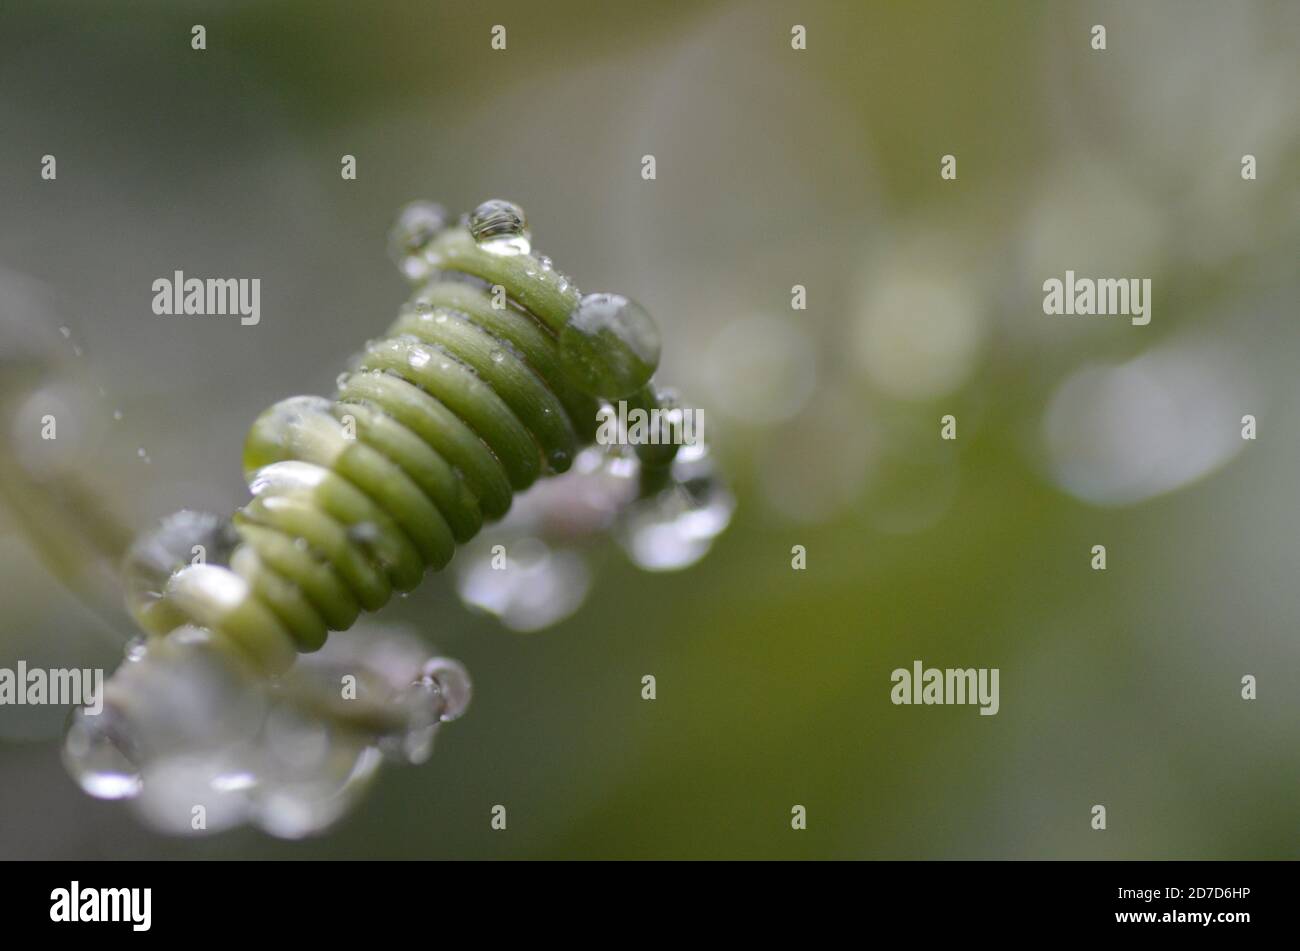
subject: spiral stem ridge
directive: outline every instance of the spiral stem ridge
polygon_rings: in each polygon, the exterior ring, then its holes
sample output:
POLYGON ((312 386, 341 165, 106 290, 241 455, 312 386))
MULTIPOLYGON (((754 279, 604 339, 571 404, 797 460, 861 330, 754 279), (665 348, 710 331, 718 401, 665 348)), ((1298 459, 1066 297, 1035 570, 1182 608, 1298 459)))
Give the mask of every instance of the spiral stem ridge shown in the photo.
MULTIPOLYGON (((426 568, 443 569, 457 547, 507 511, 514 495, 545 475, 565 472, 580 449, 594 441, 600 400, 621 399, 650 410, 658 403, 649 379, 658 361, 658 339, 644 311, 617 295, 582 296, 570 280, 531 252, 522 209, 503 214, 497 201, 478 229, 474 217, 447 227, 439 209, 422 203, 402 215, 395 240, 403 272, 416 283, 416 292, 383 337, 370 341, 339 381, 334 399, 298 396, 281 401, 258 416, 246 440, 242 461, 253 499, 232 518, 233 537, 226 562, 177 565, 148 606, 133 605, 137 617, 151 634, 163 635, 189 624, 235 645, 269 675, 287 670, 297 653, 319 649, 330 630, 342 630, 419 583, 426 568)), ((649 478, 672 462, 673 447, 654 446, 642 456, 649 478)))

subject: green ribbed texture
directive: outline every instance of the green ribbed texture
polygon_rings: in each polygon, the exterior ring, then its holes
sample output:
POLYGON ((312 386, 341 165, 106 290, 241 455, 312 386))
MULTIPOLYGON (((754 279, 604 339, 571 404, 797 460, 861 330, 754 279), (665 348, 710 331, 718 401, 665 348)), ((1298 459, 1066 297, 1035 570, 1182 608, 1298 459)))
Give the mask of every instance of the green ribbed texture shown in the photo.
MULTIPOLYGON (((156 613, 170 629, 179 620, 194 622, 232 640, 270 674, 287 669, 297 652, 319 649, 329 631, 349 628, 362 611, 377 611, 396 593, 412 589, 428 568, 444 568, 457 547, 508 510, 513 495, 544 475, 566 471, 579 450, 594 440, 598 403, 566 376, 556 341, 580 299, 567 280, 529 254, 502 256, 483 251, 462 226, 438 234, 425 253, 439 271, 458 271, 507 289, 508 307, 494 307, 490 291, 471 283, 436 278, 418 289, 384 337, 370 342, 341 381, 334 400, 298 396, 273 405, 255 421, 245 443, 243 465, 256 497, 232 519, 239 541, 227 568, 181 568, 163 591, 166 609, 156 613)), ((647 386, 629 400, 633 405, 654 406, 654 392, 647 386)))

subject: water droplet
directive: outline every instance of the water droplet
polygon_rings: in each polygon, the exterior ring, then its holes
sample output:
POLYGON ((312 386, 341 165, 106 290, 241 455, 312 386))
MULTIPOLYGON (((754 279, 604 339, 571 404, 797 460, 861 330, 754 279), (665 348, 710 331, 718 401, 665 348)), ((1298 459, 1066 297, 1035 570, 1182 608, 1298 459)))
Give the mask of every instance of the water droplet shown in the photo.
POLYGON ((513 255, 528 254, 531 248, 531 242, 523 209, 508 201, 493 199, 480 204, 469 217, 468 226, 471 235, 483 250, 499 255, 513 255))
POLYGON ((421 368, 427 365, 431 359, 431 355, 429 351, 422 347, 410 349, 408 359, 409 365, 414 368, 421 368))
POLYGON ((347 530, 348 537, 357 544, 370 545, 378 541, 381 537, 381 529, 377 523, 370 521, 366 521, 351 525, 347 530))
POLYGON ((151 760, 143 769, 140 793, 134 804, 137 811, 148 824, 159 831, 174 835, 212 834, 238 825, 247 819, 249 808, 247 793, 253 779, 230 750, 205 750, 190 752, 177 752, 151 760), (193 829, 193 806, 198 803, 204 806, 204 828, 193 829))
POLYGON ((121 421, 123 418, 123 412, 119 409, 115 409, 112 414, 112 418, 116 421, 121 421))
POLYGON ((492 362, 499 364, 504 362, 506 355, 504 351, 500 349, 493 349, 490 355, 492 362))
POLYGON ((325 724, 306 713, 295 709, 290 704, 278 704, 270 712, 262 728, 262 738, 271 753, 281 766, 287 766, 296 771, 311 770, 324 763, 330 750, 330 736, 325 724))
POLYGON ((412 282, 419 281, 427 277, 434 269, 424 253, 437 235, 448 226, 447 212, 438 204, 426 201, 415 201, 404 207, 389 235, 390 254, 401 272, 412 282))
POLYGON ((267 832, 280 838, 297 839, 319 832, 336 822, 356 804, 378 770, 382 758, 375 746, 349 746, 333 751, 326 766, 304 777, 290 775, 286 777, 274 776, 264 777, 253 791, 256 823, 267 832))
POLYGON ((599 293, 586 295, 571 314, 558 340, 563 369, 576 386, 591 395, 612 399, 626 397, 647 383, 657 367, 660 354, 660 337, 651 316, 636 303, 621 295, 599 293))
POLYGON ((495 567, 490 548, 480 545, 462 559, 458 555, 456 583, 458 593, 463 603, 496 616, 509 628, 520 631, 535 631, 552 625, 572 614, 584 601, 590 586, 590 570, 580 554, 566 550, 553 551, 538 538, 526 537, 510 542, 506 571, 495 567))
POLYGON ((158 634, 166 634, 182 620, 162 602, 162 594, 169 578, 178 570, 194 563, 201 556, 206 564, 226 564, 237 540, 228 520, 213 514, 183 509, 166 517, 155 529, 138 537, 128 550, 123 567, 123 582, 128 607, 145 630, 158 634))
POLYGON ((704 445, 682 447, 672 466, 673 485, 654 495, 636 502, 622 513, 616 536, 620 544, 638 566, 650 571, 670 571, 688 567, 707 553, 713 541, 730 523, 736 500, 718 473, 704 445))
POLYGON ((462 716, 468 707, 472 697, 472 682, 466 668, 459 662, 453 659, 442 657, 434 657, 422 667, 419 683, 435 687, 439 696, 439 719, 444 722, 452 721, 462 716))
POLYGON ((77 711, 65 739, 63 754, 65 765, 83 790, 96 798, 107 799, 132 798, 139 793, 141 786, 140 771, 131 753, 131 742, 126 733, 124 721, 114 708, 105 706, 98 715, 90 715, 84 709, 77 711))

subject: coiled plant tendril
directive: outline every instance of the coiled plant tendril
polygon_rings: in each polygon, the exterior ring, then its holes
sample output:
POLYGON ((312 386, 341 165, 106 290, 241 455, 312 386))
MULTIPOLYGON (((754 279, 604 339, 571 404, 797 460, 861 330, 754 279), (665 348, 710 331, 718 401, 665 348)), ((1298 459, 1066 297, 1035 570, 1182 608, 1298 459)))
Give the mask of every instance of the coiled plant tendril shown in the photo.
MULTIPOLYGON (((674 398, 650 384, 659 359, 659 335, 646 311, 614 293, 585 295, 544 256, 534 255, 523 210, 507 201, 488 201, 456 223, 438 205, 419 201, 404 208, 391 235, 391 252, 416 291, 384 336, 370 341, 338 380, 335 398, 291 397, 265 410, 254 423, 244 445, 243 464, 253 498, 230 519, 180 512, 130 547, 126 568, 127 605, 150 639, 107 684, 104 715, 94 724, 82 716, 70 730, 64 754, 86 790, 109 797, 138 795, 140 760, 202 731, 169 681, 216 682, 206 668, 220 669, 223 690, 204 689, 210 719, 247 703, 249 680, 278 683, 299 654, 320 650, 330 631, 342 631, 418 584, 427 568, 439 569, 488 521, 504 517, 515 495, 543 476, 566 472, 582 449, 595 442, 600 408, 614 399, 643 410, 673 410, 674 398)), ((358 734, 357 749, 383 748, 382 737, 398 734, 403 758, 423 759, 436 724, 460 716, 469 700, 469 677, 457 662, 438 657, 421 665, 377 666, 371 679, 398 691, 399 708, 334 709, 358 734)), ((635 504, 700 479, 697 471, 672 469, 678 448, 670 441, 639 445, 635 504)), ((711 537, 725 524, 727 513, 694 522, 692 544, 711 537)), ((366 758, 353 756, 334 778, 347 788, 366 758)), ((312 808, 341 799, 331 786, 311 798, 312 808)), ((283 833, 283 808, 261 824, 283 833)), ((289 820, 286 835, 319 819, 289 820)), ((230 784, 229 768, 205 783, 230 784)))
MULTIPOLYGON (((255 421, 245 443, 243 464, 254 499, 233 517, 235 541, 228 565, 185 565, 169 575, 157 599, 142 593, 133 604, 145 630, 159 636, 190 623, 237 644, 266 673, 287 670, 297 653, 321 648, 329 630, 347 630, 362 611, 378 611, 394 594, 417 586, 426 567, 441 569, 486 520, 504 516, 514 495, 545 474, 566 472, 579 448, 594 441, 600 399, 620 399, 648 409, 659 405, 648 384, 660 355, 657 331, 644 309, 617 294, 581 295, 571 281, 531 253, 522 210, 508 202, 488 201, 463 224, 448 226, 438 207, 419 203, 402 214, 394 238, 406 273, 421 283, 385 336, 368 343, 350 371, 340 375, 335 400, 297 396, 275 404, 255 421)), ((641 461, 662 467, 672 460, 675 446, 659 445, 641 461)))

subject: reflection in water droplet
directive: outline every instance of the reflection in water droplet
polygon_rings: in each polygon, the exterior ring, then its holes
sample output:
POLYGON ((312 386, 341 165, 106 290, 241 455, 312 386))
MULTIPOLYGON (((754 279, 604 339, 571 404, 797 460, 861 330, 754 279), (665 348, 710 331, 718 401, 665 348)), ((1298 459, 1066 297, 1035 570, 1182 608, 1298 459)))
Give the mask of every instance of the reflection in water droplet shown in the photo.
POLYGON ((142 787, 139 768, 130 754, 131 743, 125 729, 125 722, 113 707, 106 705, 98 715, 90 715, 84 710, 75 711, 63 748, 64 762, 71 775, 88 794, 100 799, 120 799, 135 797, 142 787))
POLYGON ((506 626, 519 631, 535 631, 554 624, 573 613, 583 603, 590 585, 590 572, 583 558, 573 551, 554 550, 536 538, 521 538, 507 543, 504 569, 494 567, 494 555, 485 544, 478 545, 461 561, 458 555, 456 584, 459 595, 466 605, 480 609, 500 618, 506 626))
POLYGON ((266 779, 252 791, 256 823, 266 831, 280 838, 297 839, 317 833, 332 825, 354 805, 368 786, 382 761, 382 756, 375 747, 343 744, 336 749, 325 768, 319 773, 305 778, 293 777, 266 779))
POLYGON ((652 318, 640 305, 619 294, 598 293, 585 296, 571 314, 560 335, 560 357, 566 376, 582 391, 594 396, 616 399, 630 395, 648 382, 658 366, 661 346, 658 330, 652 318))
POLYGON ((616 537, 634 563, 647 570, 664 571, 678 570, 695 563, 707 553, 713 541, 729 525, 735 506, 735 498, 719 475, 706 447, 699 444, 682 447, 672 465, 673 484, 653 496, 637 501, 621 514, 616 537))
POLYGON ((508 201, 493 199, 480 204, 469 217, 468 226, 471 235, 483 250, 500 255, 514 255, 529 254, 532 242, 527 231, 526 218, 522 208, 508 201))
POLYGON ((246 796, 247 779, 233 754, 210 750, 179 752, 152 760, 143 771, 140 793, 135 803, 138 813, 156 830, 171 834, 212 834, 235 826, 245 821, 249 809, 246 796), (193 825, 195 804, 203 805, 204 825, 196 830, 193 825))
POLYGON ((424 253, 440 232, 446 228, 448 221, 445 210, 438 204, 426 201, 415 201, 403 208, 389 236, 390 254, 404 276, 414 283, 427 277, 433 270, 424 253))
POLYGON ((330 749, 330 736, 323 722, 312 718, 286 704, 279 704, 272 708, 263 727, 263 738, 270 754, 282 764, 297 770, 310 770, 323 762, 330 749))
POLYGON ((439 719, 444 722, 453 721, 462 716, 468 707, 472 696, 472 682, 466 668, 456 660, 443 657, 436 657, 425 663, 421 671, 421 682, 435 687, 439 695, 439 719))
POLYGON ((74 715, 63 751, 69 769, 87 791, 105 798, 133 797, 140 816, 153 827, 168 833, 189 834, 194 804, 204 804, 208 833, 249 821, 280 837, 295 838, 317 832, 334 822, 356 803, 382 759, 376 745, 392 730, 409 738, 402 758, 426 757, 440 719, 452 719, 464 710, 470 694, 469 676, 457 662, 439 658, 430 662, 420 643, 376 627, 358 634, 339 634, 320 652, 304 656, 291 672, 271 683, 253 675, 240 658, 199 628, 182 628, 167 637, 154 639, 139 660, 120 667, 108 685, 113 696, 130 698, 124 707, 107 701, 100 716, 74 715), (339 701, 339 677, 345 673, 355 674, 361 688, 353 704, 339 701))

